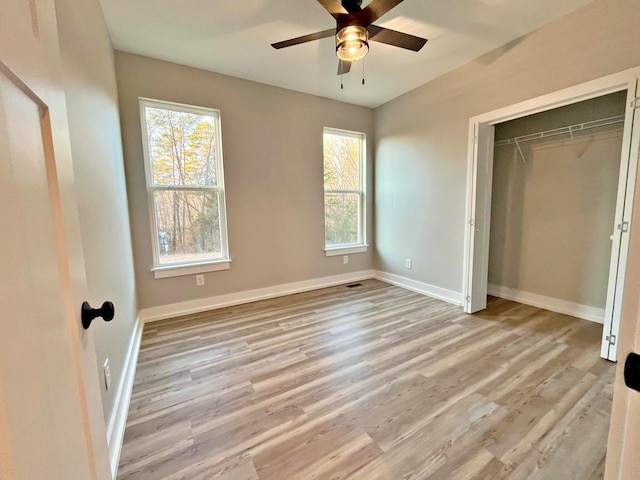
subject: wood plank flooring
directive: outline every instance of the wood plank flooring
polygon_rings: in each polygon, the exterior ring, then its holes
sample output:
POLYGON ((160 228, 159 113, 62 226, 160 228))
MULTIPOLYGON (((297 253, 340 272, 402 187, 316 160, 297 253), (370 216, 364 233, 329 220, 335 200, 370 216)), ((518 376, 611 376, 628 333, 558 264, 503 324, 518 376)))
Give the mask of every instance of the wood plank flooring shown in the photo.
POLYGON ((371 279, 353 288, 341 286, 154 323, 145 326, 118 475, 119 480, 204 479, 257 480, 322 479, 511 479, 601 479, 603 475, 615 365, 599 358, 600 325, 492 297, 487 311, 467 316, 457 307, 371 279))

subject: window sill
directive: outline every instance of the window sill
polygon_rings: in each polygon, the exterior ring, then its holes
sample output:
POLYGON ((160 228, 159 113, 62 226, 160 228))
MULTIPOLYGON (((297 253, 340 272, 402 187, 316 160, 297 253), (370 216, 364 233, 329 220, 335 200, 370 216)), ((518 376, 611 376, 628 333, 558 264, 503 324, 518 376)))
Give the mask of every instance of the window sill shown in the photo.
POLYGON ((177 265, 158 266, 151 269, 154 274, 155 279, 169 278, 172 277, 198 274, 216 271, 229 270, 231 261, 230 259, 226 259, 222 260, 202 263, 197 263, 177 265))
POLYGON ((366 253, 368 250, 368 244, 362 245, 344 246, 325 248, 325 253, 327 257, 362 253, 366 253))

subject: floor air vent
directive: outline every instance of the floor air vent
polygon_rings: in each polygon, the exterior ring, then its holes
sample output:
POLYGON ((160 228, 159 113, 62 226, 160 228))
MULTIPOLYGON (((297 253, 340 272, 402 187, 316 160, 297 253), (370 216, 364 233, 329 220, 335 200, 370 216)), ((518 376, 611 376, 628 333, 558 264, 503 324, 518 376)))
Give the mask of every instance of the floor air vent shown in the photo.
POLYGON ((345 287, 349 288, 353 288, 358 287, 363 285, 360 283, 353 283, 355 284, 350 284, 345 287))

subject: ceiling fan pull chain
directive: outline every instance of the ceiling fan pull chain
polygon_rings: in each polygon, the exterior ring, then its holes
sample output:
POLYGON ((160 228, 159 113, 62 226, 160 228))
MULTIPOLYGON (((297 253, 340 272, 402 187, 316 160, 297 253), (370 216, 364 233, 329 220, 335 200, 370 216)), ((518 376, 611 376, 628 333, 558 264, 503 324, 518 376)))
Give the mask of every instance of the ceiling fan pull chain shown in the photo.
POLYGON ((343 77, 343 75, 341 75, 340 78, 341 85, 340 86, 341 90, 344 90, 343 77))
POLYGON ((362 84, 364 87, 365 83, 365 61, 366 60, 362 59, 362 84))

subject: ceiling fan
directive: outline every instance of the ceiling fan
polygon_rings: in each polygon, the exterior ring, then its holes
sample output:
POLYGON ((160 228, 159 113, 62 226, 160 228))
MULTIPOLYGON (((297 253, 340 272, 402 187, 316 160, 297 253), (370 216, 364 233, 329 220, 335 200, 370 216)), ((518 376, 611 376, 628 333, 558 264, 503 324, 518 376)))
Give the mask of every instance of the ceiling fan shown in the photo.
POLYGON ((326 30, 272 44, 272 48, 279 49, 334 36, 336 40, 336 53, 339 59, 338 76, 350 72, 352 62, 364 57, 369 51, 369 41, 374 41, 418 52, 427 43, 426 39, 374 25, 372 24, 404 0, 373 0, 365 8, 361 8, 362 0, 317 0, 336 20, 336 28, 326 30))

